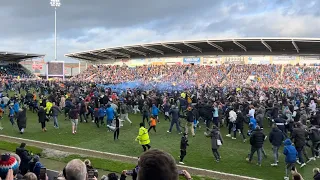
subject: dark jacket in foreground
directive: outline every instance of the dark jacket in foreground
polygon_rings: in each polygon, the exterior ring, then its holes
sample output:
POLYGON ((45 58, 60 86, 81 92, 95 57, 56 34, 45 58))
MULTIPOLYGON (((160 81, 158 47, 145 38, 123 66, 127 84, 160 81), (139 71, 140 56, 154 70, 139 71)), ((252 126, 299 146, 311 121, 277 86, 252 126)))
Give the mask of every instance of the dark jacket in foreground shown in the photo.
POLYGON ((254 130, 250 137, 250 143, 253 147, 258 148, 262 148, 264 142, 265 136, 261 130, 259 129, 255 129, 257 130, 254 130))
POLYGON ((284 136, 282 132, 279 128, 275 127, 277 128, 273 128, 269 135, 269 139, 270 143, 274 146, 278 146, 277 147, 281 146, 282 143, 284 139, 284 136))

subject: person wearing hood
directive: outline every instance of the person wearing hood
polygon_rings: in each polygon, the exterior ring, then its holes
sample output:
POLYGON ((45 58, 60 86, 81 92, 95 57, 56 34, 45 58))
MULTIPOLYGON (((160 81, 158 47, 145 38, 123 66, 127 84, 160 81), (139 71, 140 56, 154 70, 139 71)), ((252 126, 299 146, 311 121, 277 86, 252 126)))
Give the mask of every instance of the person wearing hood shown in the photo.
POLYGON ((246 138, 244 133, 243 132, 243 125, 245 121, 245 118, 240 108, 237 111, 236 129, 238 130, 235 131, 234 132, 234 138, 236 138, 237 131, 239 131, 239 132, 241 135, 243 139, 244 144, 246 142, 246 138))
POLYGON ((289 180, 288 173, 288 171, 291 171, 291 169, 295 168, 295 164, 298 153, 296 149, 292 144, 291 140, 289 138, 284 141, 284 149, 283 153, 286 157, 285 158, 286 167, 284 180, 289 180))
POLYGON ((316 157, 319 158, 319 154, 320 140, 320 130, 318 126, 312 126, 309 130, 308 135, 309 133, 309 139, 311 140, 312 144, 311 149, 312 153, 312 157, 309 159, 315 160, 316 157))
POLYGON ((46 119, 47 121, 46 116, 46 114, 44 109, 41 105, 40 108, 38 112, 38 120, 40 124, 41 122, 42 131, 45 132, 47 131, 46 126, 46 119))
POLYGON ((209 133, 205 132, 204 133, 206 137, 210 137, 211 139, 211 146, 213 154, 216 160, 216 162, 219 162, 221 158, 221 157, 218 151, 219 147, 223 144, 223 140, 219 129, 217 126, 213 125, 213 129, 212 130, 211 129, 209 133))
POLYGON ((140 127, 138 136, 136 137, 136 141, 139 141, 139 143, 143 148, 144 152, 147 151, 147 147, 148 149, 148 150, 152 147, 148 144, 150 144, 150 140, 149 136, 148 131, 144 126, 144 123, 140 123, 140 127))
POLYGON ((281 130, 280 131, 276 124, 273 124, 272 126, 272 130, 269 134, 269 140, 272 145, 274 159, 274 163, 270 165, 273 166, 277 166, 279 161, 279 156, 278 152, 281 145, 284 139, 284 136, 281 130))
POLYGON ((107 121, 107 125, 111 126, 111 125, 116 113, 115 112, 113 108, 112 108, 110 104, 108 104, 106 110, 107 121))
POLYGON ((248 158, 247 159, 248 162, 251 162, 253 157, 254 153, 257 152, 258 158, 258 166, 261 166, 262 156, 262 150, 265 138, 266 137, 258 125, 255 130, 252 133, 250 137, 251 151, 248 158))
POLYGON ((173 105, 171 110, 169 111, 169 115, 171 115, 171 119, 170 126, 169 130, 166 132, 170 133, 172 132, 172 128, 174 124, 176 124, 176 128, 179 134, 181 133, 179 122, 180 114, 179 109, 178 107, 173 105))
POLYGON ((151 111, 153 116, 157 119, 158 123, 160 123, 159 116, 159 111, 160 111, 158 107, 157 108, 155 104, 152 104, 152 106, 151 111))
POLYGON ((250 116, 249 126, 248 135, 249 136, 251 136, 251 133, 256 129, 257 125, 256 119, 252 116, 250 116))

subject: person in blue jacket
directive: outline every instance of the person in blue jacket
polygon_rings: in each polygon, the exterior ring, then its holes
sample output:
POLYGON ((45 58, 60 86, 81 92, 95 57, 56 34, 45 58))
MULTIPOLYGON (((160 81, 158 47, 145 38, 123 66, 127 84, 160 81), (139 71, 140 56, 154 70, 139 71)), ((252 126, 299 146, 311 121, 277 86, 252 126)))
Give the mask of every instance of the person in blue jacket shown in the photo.
POLYGON ((113 108, 112 108, 110 104, 108 104, 107 107, 106 111, 107 121, 107 125, 111 126, 113 120, 115 116, 115 112, 113 108))
POLYGON ((18 101, 15 101, 13 108, 15 113, 17 114, 19 112, 20 106, 18 101))
POLYGON ((156 118, 159 123, 160 123, 159 116, 158 118, 159 112, 159 108, 154 105, 156 104, 153 104, 151 109, 152 115, 156 118))
MULTIPOLYGON (((99 118, 98 122, 99 120, 101 124, 102 127, 104 123, 104 116, 106 115, 106 111, 104 107, 102 105, 98 110, 98 120, 99 118)), ((99 122, 98 123, 99 125, 99 122)))
POLYGON ((250 136, 253 130, 255 130, 257 126, 257 122, 255 118, 252 116, 250 116, 249 128, 248 132, 248 136, 250 136))
POLYGON ((292 144, 291 140, 289 138, 284 141, 284 149, 283 153, 286 157, 285 156, 286 168, 286 176, 283 178, 289 180, 288 173, 288 171, 291 171, 291 169, 295 168, 295 164, 298 154, 297 150, 296 149, 292 144))

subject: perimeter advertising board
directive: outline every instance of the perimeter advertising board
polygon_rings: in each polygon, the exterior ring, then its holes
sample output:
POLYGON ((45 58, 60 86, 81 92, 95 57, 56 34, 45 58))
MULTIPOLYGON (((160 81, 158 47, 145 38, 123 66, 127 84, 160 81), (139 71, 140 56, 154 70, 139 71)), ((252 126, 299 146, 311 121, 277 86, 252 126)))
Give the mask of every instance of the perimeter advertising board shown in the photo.
POLYGON ((248 64, 270 64, 271 58, 270 56, 252 56, 248 57, 248 64))
POLYGON ((272 63, 275 64, 289 64, 294 65, 298 63, 299 62, 297 56, 273 56, 272 59, 272 63))
POLYGON ((201 61, 200 57, 186 57, 184 58, 183 59, 183 64, 196 64, 200 65, 201 61))
POLYGON ((203 65, 218 65, 222 64, 222 57, 203 57, 203 65))
POLYGON ((320 56, 300 56, 300 63, 303 64, 320 64, 320 56))
POLYGON ((245 64, 245 57, 241 56, 231 56, 229 57, 224 57, 224 63, 227 64, 245 64))

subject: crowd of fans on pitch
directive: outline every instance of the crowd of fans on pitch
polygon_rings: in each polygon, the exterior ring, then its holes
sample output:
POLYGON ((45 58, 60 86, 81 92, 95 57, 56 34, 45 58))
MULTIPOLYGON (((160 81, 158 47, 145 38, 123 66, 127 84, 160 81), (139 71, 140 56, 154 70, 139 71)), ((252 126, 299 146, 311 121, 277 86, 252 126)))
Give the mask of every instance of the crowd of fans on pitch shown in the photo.
MULTIPOLYGON (((137 167, 135 170, 139 180, 152 179, 153 175, 168 180, 176 180, 178 174, 173 158, 165 153, 155 150, 146 150, 152 143, 152 136, 145 136, 140 134, 148 134, 145 121, 151 121, 149 130, 159 122, 159 109, 162 110, 168 123, 168 133, 174 132, 173 128, 176 124, 176 132, 181 134, 179 163, 184 164, 184 158, 187 158, 188 134, 195 136, 199 123, 205 123, 207 128, 204 135, 211 139, 211 149, 214 157, 217 162, 221 161, 219 149, 224 142, 219 129, 226 125, 228 132, 226 136, 236 140, 238 132, 246 143, 246 138, 250 139, 250 150, 247 161, 251 163, 255 152, 257 152, 258 158, 257 165, 261 166, 265 152, 263 148, 265 141, 269 140, 273 147, 273 154, 274 162, 270 166, 279 166, 278 151, 283 144, 283 153, 286 157, 285 162, 285 179, 289 179, 289 170, 296 179, 302 178, 295 168, 297 162, 302 169, 309 162, 319 158, 320 138, 320 113, 318 109, 320 102, 320 97, 316 85, 319 81, 319 67, 295 66, 259 65, 185 66, 175 66, 143 66, 135 68, 112 66, 103 66, 91 67, 71 81, 58 82, 37 80, 16 81, 9 79, 2 82, 1 87, 5 92, 12 89, 20 93, 21 89, 28 91, 24 97, 20 94, 10 97, 5 93, 1 93, 2 99, 1 107, 2 111, 8 111, 13 123, 17 123, 21 134, 27 131, 26 122, 26 106, 38 113, 42 131, 46 131, 46 119, 51 116, 54 121, 55 127, 58 128, 58 115, 62 108, 72 121, 72 133, 76 134, 76 127, 78 118, 82 122, 87 122, 90 117, 98 126, 106 120, 106 125, 115 132, 114 140, 119 139, 120 119, 127 119, 129 112, 140 112, 142 121, 137 139, 146 153, 142 155, 137 167), (175 87, 188 83, 193 85, 181 91, 158 90, 150 86, 148 90, 138 88, 134 89, 127 88, 120 91, 115 91, 111 88, 106 88, 96 85, 96 83, 108 83, 117 84, 137 80, 155 83, 171 82, 175 87), (171 166, 158 174, 148 173, 149 167, 144 169, 147 165, 154 164, 164 167, 163 163, 171 166), (267 123, 273 128, 269 133, 262 126, 267 123), (255 76, 250 85, 244 85, 250 76, 255 76), (168 160, 159 162, 153 153, 159 154, 159 158, 168 160), (248 126, 248 133, 244 132, 244 126, 248 126), (310 150, 312 156, 308 156, 310 150)), ((88 174, 84 164, 79 160, 70 161, 70 166, 77 166, 77 172, 78 176, 73 178, 74 174, 68 175, 67 171, 69 166, 67 165, 64 172, 65 178, 82 180, 88 174)), ((319 169, 314 169, 314 179, 320 178, 319 169)), ((181 172, 186 178, 190 178, 187 172, 181 172)), ((4 161, 8 159, 8 155, 3 155, 4 161)), ((125 178, 126 170, 120 178, 125 178)))

